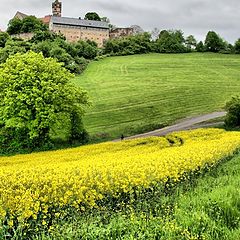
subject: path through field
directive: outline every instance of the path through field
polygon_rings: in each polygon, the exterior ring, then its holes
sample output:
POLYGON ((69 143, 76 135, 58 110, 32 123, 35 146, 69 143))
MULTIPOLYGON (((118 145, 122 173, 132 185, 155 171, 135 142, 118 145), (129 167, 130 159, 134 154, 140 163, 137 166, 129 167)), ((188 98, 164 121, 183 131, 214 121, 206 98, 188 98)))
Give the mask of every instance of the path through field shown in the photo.
MULTIPOLYGON (((214 113, 198 116, 199 117, 190 118, 183 120, 182 120, 175 124, 164 128, 149 132, 148 133, 140 134, 125 138, 127 140, 138 138, 148 137, 153 136, 163 136, 172 132, 180 131, 185 130, 198 128, 202 127, 211 126, 215 125, 217 123, 203 123, 217 118, 224 117, 226 114, 226 112, 214 112, 214 113)), ((115 141, 119 141, 119 138, 118 140, 115 141)))

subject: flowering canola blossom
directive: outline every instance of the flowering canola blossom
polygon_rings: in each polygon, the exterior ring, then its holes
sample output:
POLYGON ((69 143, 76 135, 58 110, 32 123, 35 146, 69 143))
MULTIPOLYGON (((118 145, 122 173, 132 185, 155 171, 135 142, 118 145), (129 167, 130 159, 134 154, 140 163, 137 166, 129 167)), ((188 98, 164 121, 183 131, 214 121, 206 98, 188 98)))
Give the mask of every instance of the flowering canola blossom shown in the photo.
POLYGON ((106 196, 116 197, 122 193, 130 193, 137 189, 148 188, 160 183, 164 183, 169 179, 177 182, 184 175, 189 172, 205 167, 206 165, 211 166, 217 163, 221 160, 232 155, 236 150, 240 148, 240 132, 228 132, 218 129, 199 129, 201 130, 188 131, 171 134, 165 137, 155 137, 119 142, 110 142, 86 146, 70 149, 6 157, 0 157, 0 218, 3 219, 7 214, 23 222, 29 219, 36 219, 40 216, 48 215, 52 210, 56 216, 64 209, 69 208, 83 209, 85 207, 96 207, 98 200, 103 200, 106 196))

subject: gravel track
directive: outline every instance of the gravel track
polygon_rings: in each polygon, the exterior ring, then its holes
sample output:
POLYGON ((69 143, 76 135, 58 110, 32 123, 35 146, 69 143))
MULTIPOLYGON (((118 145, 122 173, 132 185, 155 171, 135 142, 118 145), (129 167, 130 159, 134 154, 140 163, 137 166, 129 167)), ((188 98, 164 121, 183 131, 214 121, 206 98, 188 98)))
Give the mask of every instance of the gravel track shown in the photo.
MULTIPOLYGON (((212 127, 218 125, 223 122, 211 123, 207 123, 205 122, 218 118, 226 116, 226 112, 214 112, 212 113, 203 115, 195 117, 185 119, 181 120, 177 123, 171 126, 166 127, 161 129, 159 129, 146 133, 135 135, 130 137, 126 137, 125 140, 154 136, 163 136, 170 133, 180 131, 205 127, 212 127)), ((114 141, 118 141, 121 139, 118 139, 114 141)))

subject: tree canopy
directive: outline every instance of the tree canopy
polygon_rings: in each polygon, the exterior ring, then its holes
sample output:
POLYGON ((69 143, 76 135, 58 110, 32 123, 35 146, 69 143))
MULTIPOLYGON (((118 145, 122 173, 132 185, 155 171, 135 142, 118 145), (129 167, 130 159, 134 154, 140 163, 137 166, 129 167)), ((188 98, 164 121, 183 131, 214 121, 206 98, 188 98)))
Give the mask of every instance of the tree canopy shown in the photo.
POLYGON ((215 52, 220 52, 220 51, 225 49, 225 43, 221 37, 215 32, 213 31, 209 31, 207 34, 205 41, 205 47, 206 51, 215 52))
POLYGON ((197 44, 197 41, 193 35, 189 35, 186 39, 185 41, 187 48, 191 50, 191 49, 195 49, 197 44))
MULTIPOLYGON (((32 50, 37 53, 42 52, 45 57, 54 57, 60 62, 64 63, 64 66, 73 73, 80 73, 86 68, 88 61, 94 59, 97 55, 99 51, 95 42, 91 41, 79 41, 75 43, 70 43, 65 40, 64 36, 48 31, 37 31, 33 37, 30 41, 24 41, 20 39, 14 39, 8 38, 3 48, 0 47, 0 63, 4 63, 8 57, 17 53, 17 52, 24 53, 30 50, 32 50)), ((0 36, 0 44, 1 42, 1 34, 0 36)), ((5 41, 5 37, 3 41, 3 45, 5 41)))
POLYGON ((156 51, 160 53, 180 53, 188 51, 184 44, 185 40, 183 34, 184 33, 180 30, 162 30, 159 35, 159 37, 156 42, 156 51))
POLYGON ((85 15, 84 19, 87 20, 101 21, 101 19, 99 15, 95 12, 89 12, 85 15))
POLYGON ((39 19, 34 16, 28 16, 23 19, 22 20, 18 18, 13 18, 13 19, 9 21, 8 26, 7 32, 11 35, 15 34, 26 33, 34 32, 42 30, 41 31, 47 30, 47 25, 46 25, 39 19))
POLYGON ((126 55, 139 54, 151 52, 152 48, 151 41, 151 35, 147 33, 142 33, 144 34, 139 34, 134 36, 122 37, 124 38, 111 39, 106 42, 104 48, 104 52, 105 54, 118 55, 126 55))
POLYGON ((31 52, 23 54, 19 53, 10 57, 4 64, 0 65, 0 125, 3 130, 11 133, 8 139, 15 139, 20 144, 15 138, 20 131, 28 141, 27 145, 32 147, 40 146, 50 139, 50 131, 55 123, 59 121, 59 117, 62 113, 70 118, 73 113, 81 118, 84 111, 84 107, 88 102, 87 94, 83 91, 70 83, 70 79, 74 76, 53 58, 44 58, 42 54, 31 52))

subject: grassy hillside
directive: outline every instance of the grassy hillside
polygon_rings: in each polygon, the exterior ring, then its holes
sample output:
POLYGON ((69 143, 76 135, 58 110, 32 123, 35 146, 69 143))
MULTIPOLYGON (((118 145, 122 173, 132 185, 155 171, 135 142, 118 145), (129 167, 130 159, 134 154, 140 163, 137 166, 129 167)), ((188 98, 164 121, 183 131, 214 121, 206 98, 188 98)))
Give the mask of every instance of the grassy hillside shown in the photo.
POLYGON ((154 54, 107 58, 98 62, 93 62, 84 73, 76 78, 74 82, 88 91, 90 95, 93 105, 89 110, 84 120, 87 130, 92 134, 96 134, 101 138, 105 137, 110 138, 119 137, 122 133, 128 135, 154 129, 163 124, 165 125, 179 119, 186 117, 219 110, 224 106, 226 101, 233 95, 239 94, 240 88, 240 56, 236 55, 204 54, 199 54, 171 54, 167 55, 161 54, 154 54))

